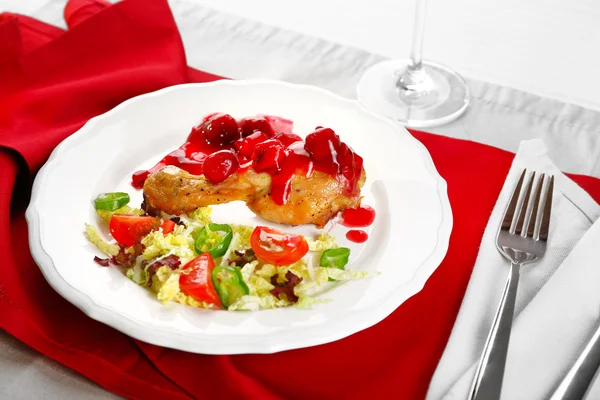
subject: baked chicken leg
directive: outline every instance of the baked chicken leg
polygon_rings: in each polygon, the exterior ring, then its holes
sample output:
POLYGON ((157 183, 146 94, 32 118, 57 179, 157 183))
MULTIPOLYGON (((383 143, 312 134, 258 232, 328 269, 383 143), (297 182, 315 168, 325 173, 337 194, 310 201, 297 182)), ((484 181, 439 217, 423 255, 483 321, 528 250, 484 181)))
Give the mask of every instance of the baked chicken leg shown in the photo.
MULTIPOLYGON (((349 208, 354 208, 360 205, 360 189, 354 197, 345 194, 343 183, 330 174, 314 170, 310 176, 294 175, 291 181, 291 189, 287 202, 282 205, 276 204, 270 194, 272 177, 266 173, 258 173, 251 169, 238 173, 234 173, 220 183, 212 183, 204 175, 193 175, 177 167, 168 166, 153 174, 149 175, 144 185, 144 198, 147 207, 164 211, 169 214, 177 215, 189 213, 200 207, 221 204, 233 201, 244 201, 253 212, 265 219, 273 222, 290 225, 313 224, 321 228, 340 211, 349 208)), ((363 168, 358 185, 362 189, 366 176, 363 168)))
POLYGON ((193 129, 184 145, 169 154, 149 171, 137 171, 132 178, 135 187, 143 187, 146 210, 153 209, 174 215, 187 214, 202 206, 215 205, 236 201, 244 201, 253 212, 267 220, 288 225, 313 224, 321 228, 340 211, 359 206, 361 198, 360 193, 366 177, 362 159, 329 128, 318 127, 304 139, 292 132, 292 121, 272 116, 260 116, 245 118, 238 121, 228 114, 216 113, 205 117, 202 123, 193 129))

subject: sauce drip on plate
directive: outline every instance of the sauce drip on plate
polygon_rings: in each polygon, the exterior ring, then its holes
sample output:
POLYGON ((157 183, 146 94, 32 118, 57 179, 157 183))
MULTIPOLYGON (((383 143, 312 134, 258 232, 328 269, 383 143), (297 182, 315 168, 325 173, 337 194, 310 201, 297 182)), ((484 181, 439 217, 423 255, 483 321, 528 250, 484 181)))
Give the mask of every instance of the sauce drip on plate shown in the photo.
POLYGON ((350 241, 357 243, 363 243, 368 240, 368 235, 365 231, 361 230, 349 230, 346 234, 346 238, 350 241))
POLYGON ((204 175, 214 183, 221 182, 236 171, 241 173, 250 168, 258 172, 268 173, 272 179, 271 197, 276 204, 281 205, 285 204, 289 198, 293 176, 297 174, 309 177, 314 171, 320 171, 334 176, 344 183, 346 194, 355 195, 358 190, 358 185, 362 172, 363 160, 329 128, 318 127, 303 140, 292 132, 293 122, 280 117, 266 116, 247 117, 237 121, 227 114, 215 113, 206 116, 198 126, 194 127, 183 145, 170 153, 150 169, 135 172, 132 177, 132 186, 142 190, 146 178, 166 166, 176 166, 194 175, 204 175), (219 159, 229 164, 225 167, 215 162, 205 162, 208 156, 227 149, 232 155, 220 155, 219 159), (230 158, 237 157, 237 163, 230 158))
MULTIPOLYGON (((354 209, 346 209, 341 214, 341 225, 351 228, 370 226, 374 221, 376 214, 375 210, 372 207, 364 205, 354 209)), ((357 243, 364 243, 368 238, 368 234, 362 230, 349 230, 346 234, 346 238, 351 241, 357 243)))
POLYGON ((376 214, 373 208, 369 206, 362 206, 355 209, 348 209, 344 210, 341 214, 341 221, 340 223, 344 226, 352 228, 357 227, 365 227, 369 226, 373 223, 376 214))

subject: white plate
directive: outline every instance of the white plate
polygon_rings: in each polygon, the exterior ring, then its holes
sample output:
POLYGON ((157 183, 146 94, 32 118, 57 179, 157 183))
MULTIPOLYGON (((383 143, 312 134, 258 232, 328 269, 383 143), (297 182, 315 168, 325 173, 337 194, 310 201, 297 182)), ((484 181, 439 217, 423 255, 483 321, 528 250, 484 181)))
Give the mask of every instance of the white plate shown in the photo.
MULTIPOLYGON (((91 317, 145 342, 192 352, 211 354, 267 353, 322 344, 340 339, 378 323, 419 290, 445 256, 452 225, 452 217, 444 180, 439 176, 426 149, 401 126, 368 111, 356 102, 342 98, 318 88, 271 81, 239 81, 223 80, 210 83, 179 85, 128 100, 109 112, 93 119, 57 147, 36 178, 27 215, 31 251, 46 278, 56 291, 91 317), (377 276, 340 285, 320 296, 333 300, 309 310, 290 308, 253 312, 205 311, 175 304, 164 306, 147 291, 126 278, 118 268, 102 268, 92 261, 96 251, 83 236, 84 222, 97 222, 92 201, 100 192, 124 191, 134 194, 131 204, 139 204, 142 195, 129 185, 132 172, 151 166, 164 155, 184 142, 190 130, 205 115, 219 110, 240 117, 261 113, 283 116, 294 121, 296 134, 304 135, 319 125, 333 128, 364 160, 367 182, 363 191, 365 203, 377 210, 376 221, 368 228, 370 239, 362 245, 351 244, 345 238, 346 228, 338 225, 332 230, 341 244, 352 248, 350 268, 382 272, 377 276)), ((214 207, 213 219, 218 222, 266 224, 239 203, 214 207)), ((318 232, 314 227, 283 228, 312 236, 318 232)))

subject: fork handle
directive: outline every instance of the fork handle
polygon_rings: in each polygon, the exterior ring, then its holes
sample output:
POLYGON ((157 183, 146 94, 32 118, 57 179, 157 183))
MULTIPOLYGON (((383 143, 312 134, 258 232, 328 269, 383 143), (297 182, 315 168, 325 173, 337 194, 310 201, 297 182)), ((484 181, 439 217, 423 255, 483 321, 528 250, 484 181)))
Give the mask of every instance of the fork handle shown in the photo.
POLYGON ((511 263, 510 271, 499 306, 485 344, 474 378, 469 395, 469 400, 495 400, 500 399, 503 378, 514 312, 519 276, 520 264, 516 263, 511 263))
POLYGON ((599 326, 583 351, 557 388, 552 396, 549 400, 579 400, 584 398, 587 391, 590 386, 597 371, 600 366, 600 326, 599 326))

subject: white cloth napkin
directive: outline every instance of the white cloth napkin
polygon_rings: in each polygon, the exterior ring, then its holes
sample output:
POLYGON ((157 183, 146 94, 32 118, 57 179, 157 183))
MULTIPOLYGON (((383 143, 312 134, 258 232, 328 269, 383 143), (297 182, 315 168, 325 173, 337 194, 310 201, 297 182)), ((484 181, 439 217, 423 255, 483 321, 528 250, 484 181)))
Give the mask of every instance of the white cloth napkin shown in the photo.
POLYGON ((523 168, 552 174, 556 177, 550 230, 546 254, 540 261, 522 267, 501 399, 532 400, 548 398, 579 354, 600 321, 600 220, 600 206, 582 189, 558 170, 548 157, 546 148, 540 139, 522 142, 485 231, 478 256, 467 290, 446 348, 435 372, 428 391, 427 399, 461 400, 466 398, 509 271, 509 264, 495 248, 495 236, 506 205, 523 168))

